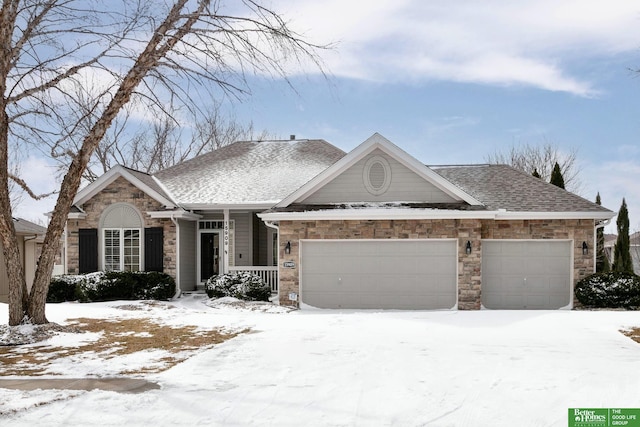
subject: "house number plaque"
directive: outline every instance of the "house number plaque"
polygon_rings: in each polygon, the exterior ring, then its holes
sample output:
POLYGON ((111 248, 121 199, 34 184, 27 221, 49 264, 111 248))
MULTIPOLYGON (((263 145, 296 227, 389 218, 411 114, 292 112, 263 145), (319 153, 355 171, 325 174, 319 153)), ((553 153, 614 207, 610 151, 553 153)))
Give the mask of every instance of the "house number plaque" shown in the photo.
POLYGON ((283 267, 286 268, 295 268, 295 262, 291 261, 286 261, 284 262, 283 263, 283 267))

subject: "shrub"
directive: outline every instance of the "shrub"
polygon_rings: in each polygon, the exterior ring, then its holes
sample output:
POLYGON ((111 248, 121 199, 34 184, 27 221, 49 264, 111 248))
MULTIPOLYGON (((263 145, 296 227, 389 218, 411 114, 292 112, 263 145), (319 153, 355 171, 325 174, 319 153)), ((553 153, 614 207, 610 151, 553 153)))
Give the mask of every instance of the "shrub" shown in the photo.
POLYGON ((579 302, 586 306, 613 308, 635 308, 640 307, 640 277, 632 273, 618 272, 610 272, 606 273, 597 273, 589 276, 579 281, 575 288, 575 294, 579 302))
POLYGON ((90 302, 120 300, 131 300, 144 299, 167 300, 172 298, 175 293, 175 280, 167 274, 158 272, 111 272, 99 272, 82 275, 59 276, 52 278, 47 298, 47 302, 57 302, 78 300, 82 302, 90 302))
POLYGON ((270 287, 264 282, 260 276, 254 275, 248 272, 236 272, 212 277, 207 280, 205 287, 207 295, 211 298, 219 298, 228 296, 248 301, 268 301, 271 294, 270 287))
POLYGON ((56 303, 68 301, 73 301, 77 299, 77 282, 71 278, 75 276, 56 276, 51 279, 47 296, 47 303, 56 303))

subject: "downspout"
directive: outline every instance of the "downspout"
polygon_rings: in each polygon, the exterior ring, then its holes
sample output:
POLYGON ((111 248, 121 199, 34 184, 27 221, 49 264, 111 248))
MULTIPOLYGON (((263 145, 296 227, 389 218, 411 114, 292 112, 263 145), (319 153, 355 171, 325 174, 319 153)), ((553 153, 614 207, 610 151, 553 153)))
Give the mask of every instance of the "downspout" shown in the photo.
MULTIPOLYGON (((35 240, 39 237, 37 234, 32 236, 23 236, 22 241, 22 249, 21 253, 22 257, 22 263, 23 273, 26 280, 27 274, 27 266, 28 268, 27 259, 27 242, 35 240)), ((33 272, 29 272, 29 277, 31 274, 35 274, 35 270, 37 267, 38 260, 35 257, 36 252, 36 248, 34 248, 34 266, 33 264, 34 269, 33 272)), ((31 283, 27 283, 27 287, 30 293, 33 283, 33 278, 31 278, 31 283)))
POLYGON ((176 264, 175 268, 176 272, 176 291, 173 298, 175 299, 179 298, 181 294, 180 277, 180 241, 179 226, 177 221, 175 218, 175 214, 172 213, 170 218, 174 225, 176 230, 176 258, 175 262, 176 264))
POLYGON ((277 264, 278 272, 277 283, 278 291, 277 296, 279 302, 280 299, 280 288, 281 290, 280 281, 280 276, 281 276, 279 271, 280 261, 280 235, 279 226, 275 224, 275 223, 271 221, 267 221, 263 220, 264 224, 268 227, 276 230, 277 234, 277 240, 278 238, 277 245, 278 250, 277 259, 277 264))

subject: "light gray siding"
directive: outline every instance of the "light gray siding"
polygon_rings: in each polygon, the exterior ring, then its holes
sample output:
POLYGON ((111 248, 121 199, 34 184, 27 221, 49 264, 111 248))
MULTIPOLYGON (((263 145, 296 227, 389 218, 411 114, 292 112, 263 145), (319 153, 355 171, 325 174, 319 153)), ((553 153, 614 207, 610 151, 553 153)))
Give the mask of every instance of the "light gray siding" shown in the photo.
POLYGON ((342 203, 355 202, 381 202, 412 201, 442 203, 456 202, 456 200, 397 161, 380 150, 375 150, 369 155, 362 159, 302 202, 306 204, 342 203), (374 195, 367 191, 363 177, 367 161, 374 156, 380 156, 388 161, 391 171, 391 182, 387 191, 380 195, 374 195))
POLYGON ((179 275, 180 289, 183 291, 188 291, 196 289, 197 280, 196 275, 197 264, 196 251, 197 246, 196 241, 196 232, 197 222, 178 220, 179 230, 179 246, 180 250, 179 269, 179 275))
POLYGON ((236 266, 248 266, 252 265, 253 261, 251 250, 252 242, 251 243, 252 237, 251 228, 252 214, 248 212, 244 213, 231 213, 230 218, 235 221, 235 231, 234 229, 235 237, 234 259, 236 266))

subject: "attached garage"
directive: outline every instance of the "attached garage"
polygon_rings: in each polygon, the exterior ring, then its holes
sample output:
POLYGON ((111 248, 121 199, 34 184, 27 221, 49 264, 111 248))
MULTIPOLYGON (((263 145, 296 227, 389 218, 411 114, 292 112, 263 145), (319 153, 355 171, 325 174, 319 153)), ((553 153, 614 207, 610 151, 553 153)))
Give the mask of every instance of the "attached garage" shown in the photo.
POLYGON ((301 240, 300 251, 301 268, 300 293, 301 300, 304 304, 321 308, 367 309, 451 309, 457 306, 457 239, 449 239, 353 240, 301 240))
POLYGON ((482 240, 482 306, 491 309, 557 309, 568 306, 571 300, 572 242, 553 240, 521 241, 482 240))

